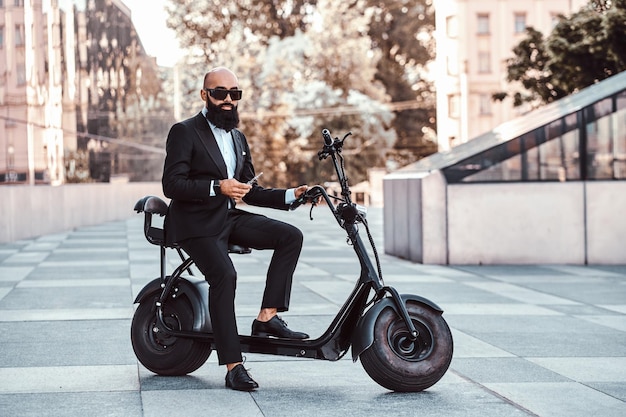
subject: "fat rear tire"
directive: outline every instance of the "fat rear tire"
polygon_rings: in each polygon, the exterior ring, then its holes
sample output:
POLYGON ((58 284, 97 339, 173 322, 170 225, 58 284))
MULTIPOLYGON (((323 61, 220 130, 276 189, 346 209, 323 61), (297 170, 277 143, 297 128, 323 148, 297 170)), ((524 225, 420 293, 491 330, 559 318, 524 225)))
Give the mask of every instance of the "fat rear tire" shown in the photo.
MULTIPOLYGON (((174 337, 157 330, 156 321, 156 309, 155 304, 158 299, 158 294, 154 294, 139 304, 134 314, 131 326, 131 340, 134 352, 141 364, 154 373, 161 375, 174 376, 185 375, 194 371, 204 364, 212 352, 211 345, 191 339, 174 337)), ((194 319, 193 310, 189 301, 185 296, 170 298, 164 305, 164 321, 171 328, 177 330, 186 330, 191 331, 194 319)))
POLYGON ((419 334, 417 340, 413 342, 408 339, 409 334, 405 324, 401 317, 391 308, 384 308, 377 318, 374 329, 374 343, 362 353, 360 358, 362 365, 369 376, 380 385, 392 391, 405 392, 416 392, 429 388, 441 379, 447 370, 452 359, 453 349, 453 341, 450 329, 440 313, 425 305, 412 301, 407 301, 407 308, 409 315, 419 334))

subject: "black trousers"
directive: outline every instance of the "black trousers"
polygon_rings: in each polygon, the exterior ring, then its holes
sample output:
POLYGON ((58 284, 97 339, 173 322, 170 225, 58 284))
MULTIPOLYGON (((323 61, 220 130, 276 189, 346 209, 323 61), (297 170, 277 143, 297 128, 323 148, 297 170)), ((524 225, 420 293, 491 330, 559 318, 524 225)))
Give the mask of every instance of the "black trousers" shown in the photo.
POLYGON ((301 251, 303 239, 301 231, 292 225, 260 215, 232 208, 229 212, 228 219, 220 234, 215 236, 188 239, 178 244, 189 254, 209 284, 209 309, 218 357, 220 365, 242 361, 235 312, 235 296, 237 273, 228 252, 228 243, 250 247, 254 249, 273 249, 274 251, 267 273, 266 283, 261 308, 277 308, 278 312, 288 311, 293 276, 301 251))

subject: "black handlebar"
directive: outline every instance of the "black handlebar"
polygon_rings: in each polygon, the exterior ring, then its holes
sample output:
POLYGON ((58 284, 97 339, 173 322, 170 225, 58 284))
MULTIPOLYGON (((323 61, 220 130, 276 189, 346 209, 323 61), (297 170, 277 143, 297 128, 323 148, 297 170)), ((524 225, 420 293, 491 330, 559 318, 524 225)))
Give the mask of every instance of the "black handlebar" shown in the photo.
MULTIPOLYGON (((333 139, 328 129, 323 129, 321 133, 323 138, 323 148, 318 152, 319 160, 325 159, 330 156, 332 159, 341 189, 341 194, 343 198, 339 199, 346 204, 351 205, 350 192, 346 175, 344 169, 343 157, 341 153, 345 139, 353 133, 349 132, 340 140, 336 138, 333 139)), ((310 203, 317 203, 322 196, 331 207, 334 205, 323 187, 316 185, 301 195, 298 199, 291 203, 289 209, 294 210, 303 204, 310 203)))
POLYGON ((341 197, 332 196, 332 198, 341 202, 335 205, 324 188, 318 185, 310 188, 289 206, 289 210, 294 210, 303 204, 310 203, 314 206, 319 202, 320 198, 324 199, 343 228, 347 224, 353 224, 364 216, 352 201, 350 197, 351 193, 349 188, 348 181, 344 168, 344 159, 341 153, 345 139, 352 134, 349 131, 341 140, 337 138, 333 139, 328 129, 323 129, 321 133, 323 138, 323 148, 318 152, 319 160, 331 157, 341 189, 341 197))
MULTIPOLYGON (((316 185, 310 188, 291 204, 289 209, 294 210, 302 204, 311 203, 311 210, 310 217, 313 221, 312 213, 313 209, 323 197, 338 223, 347 233, 350 240, 355 248, 360 248, 363 246, 359 237, 357 223, 361 223, 365 225, 368 237, 373 250, 378 268, 378 274, 382 282, 382 275, 380 265, 380 261, 366 219, 366 209, 356 204, 351 201, 351 194, 344 168, 344 159, 341 153, 345 139, 352 134, 349 131, 340 141, 337 137, 333 139, 328 129, 323 129, 321 133, 323 138, 323 148, 318 153, 319 160, 325 159, 331 157, 341 189, 341 197, 335 196, 329 196, 326 190, 321 185, 316 185), (340 202, 335 205, 331 198, 340 202)), ((359 254, 361 249, 355 249, 359 254)), ((360 255, 358 259, 363 259, 360 255)))
POLYGON ((321 186, 317 185, 312 187, 305 192, 300 197, 290 204, 289 210, 294 210, 300 206, 304 204, 311 203, 316 204, 321 196, 326 200, 327 204, 332 204, 325 190, 321 186))
POLYGON ((327 129, 323 129, 322 132, 323 137, 325 146, 332 146, 333 144, 333 140, 331 136, 330 131, 327 129))

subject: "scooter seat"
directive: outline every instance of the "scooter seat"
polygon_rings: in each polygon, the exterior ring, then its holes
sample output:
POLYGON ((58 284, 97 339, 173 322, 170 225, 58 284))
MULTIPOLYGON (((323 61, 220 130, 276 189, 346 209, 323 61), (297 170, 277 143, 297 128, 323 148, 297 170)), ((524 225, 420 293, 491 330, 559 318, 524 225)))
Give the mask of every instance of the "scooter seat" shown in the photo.
MULTIPOLYGON (((136 202, 134 209, 137 213, 145 212, 144 229, 144 233, 147 240, 151 243, 157 245, 175 248, 180 246, 176 243, 166 246, 165 234, 163 229, 152 226, 152 215, 157 214, 160 216, 166 216, 168 209, 168 205, 161 198, 154 196, 145 196, 136 202)), ((228 253, 241 254, 247 254, 251 253, 251 249, 242 245, 229 244, 228 249, 228 253)))
POLYGON ((161 216, 165 216, 167 214, 168 206, 163 200, 158 197, 154 196, 146 196, 137 201, 133 209, 138 213, 143 212, 153 214, 157 214, 161 216))

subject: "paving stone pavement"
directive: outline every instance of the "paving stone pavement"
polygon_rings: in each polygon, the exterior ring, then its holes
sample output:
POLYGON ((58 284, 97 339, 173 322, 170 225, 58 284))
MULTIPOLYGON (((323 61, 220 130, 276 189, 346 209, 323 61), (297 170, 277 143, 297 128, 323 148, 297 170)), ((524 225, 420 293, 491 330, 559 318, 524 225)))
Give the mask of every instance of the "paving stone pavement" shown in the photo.
MULTIPOLYGON (((454 335, 455 351, 450 369, 440 382, 422 393, 392 393, 371 381, 359 363, 353 363, 350 355, 336 362, 247 354, 246 366, 262 388, 250 394, 224 389, 224 367, 218 367, 214 353, 198 371, 183 377, 163 377, 152 374, 136 361, 129 337, 134 297, 147 282, 159 275, 158 248, 145 242, 142 232, 143 216, 129 214, 129 219, 0 245, 0 416, 346 416, 626 416, 626 266, 529 265, 525 266, 437 266, 416 264, 381 254, 385 282, 402 292, 423 295, 441 306, 454 335)), ((311 222, 306 207, 292 213, 253 209, 295 224, 304 231, 305 241, 292 292, 291 310, 283 315, 291 327, 318 337, 325 329, 353 287, 359 265, 340 228, 325 208, 316 208, 311 222)), ((237 305, 240 332, 248 333, 261 299, 264 275, 271 253, 258 251, 250 255, 232 255, 239 270, 237 305)), ((370 208, 368 218, 376 243, 382 253, 382 209, 370 208)), ((176 264, 176 253, 170 253, 170 268, 176 264)))

